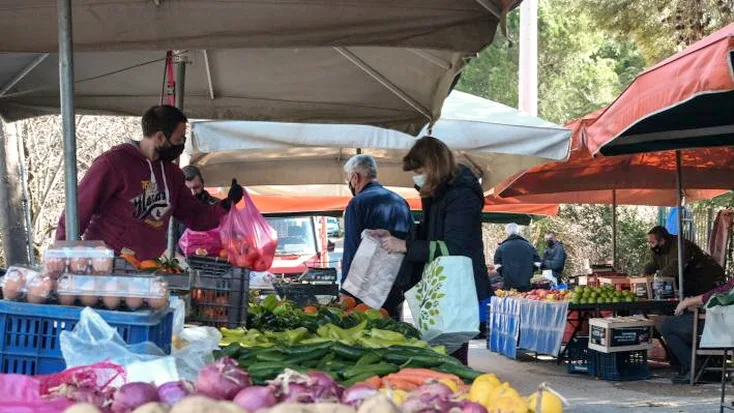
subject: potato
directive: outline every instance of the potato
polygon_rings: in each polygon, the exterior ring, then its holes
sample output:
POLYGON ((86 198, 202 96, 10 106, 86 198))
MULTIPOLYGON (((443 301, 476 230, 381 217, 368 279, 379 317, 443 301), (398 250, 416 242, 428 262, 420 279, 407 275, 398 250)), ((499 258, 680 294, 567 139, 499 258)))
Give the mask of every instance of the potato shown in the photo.
POLYGON ((149 402, 135 409, 132 413, 169 413, 169 407, 165 404, 154 402, 149 402))
POLYGON ((357 413, 354 409, 346 405, 335 403, 302 404, 288 403, 280 404, 268 410, 267 413, 357 413))
POLYGON ((233 403, 228 401, 221 401, 217 403, 216 409, 217 407, 216 413, 250 413, 233 403))
POLYGON ((383 394, 377 394, 364 401, 361 405, 357 413, 400 413, 401 411, 388 397, 383 394))
POLYGON ((173 406, 169 413, 219 413, 218 407, 218 401, 202 396, 189 396, 178 402, 173 406))
POLYGON ((77 403, 64 410, 64 413, 102 413, 101 410, 94 405, 86 403, 77 403))

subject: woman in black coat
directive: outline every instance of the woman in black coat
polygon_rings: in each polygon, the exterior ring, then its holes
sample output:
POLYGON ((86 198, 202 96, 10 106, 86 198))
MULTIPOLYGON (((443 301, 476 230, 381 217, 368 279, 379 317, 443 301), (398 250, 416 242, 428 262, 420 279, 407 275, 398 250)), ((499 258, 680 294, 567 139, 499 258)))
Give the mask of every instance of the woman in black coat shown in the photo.
MULTIPOLYGON (((469 168, 456 164, 453 154, 443 142, 427 135, 417 141, 403 160, 403 170, 415 173, 413 180, 421 195, 423 207, 421 221, 413 235, 406 241, 390 236, 383 237, 383 247, 390 252, 406 253, 406 263, 412 264, 410 284, 415 284, 421 277, 424 267, 429 261, 430 241, 444 241, 451 256, 468 256, 473 262, 474 278, 479 302, 490 296, 489 282, 482 236, 482 210, 484 206, 484 195, 478 180, 469 168)), ((468 342, 453 355, 467 365, 468 359, 468 342)), ((467 311, 479 311, 479 308, 467 308, 467 311)))

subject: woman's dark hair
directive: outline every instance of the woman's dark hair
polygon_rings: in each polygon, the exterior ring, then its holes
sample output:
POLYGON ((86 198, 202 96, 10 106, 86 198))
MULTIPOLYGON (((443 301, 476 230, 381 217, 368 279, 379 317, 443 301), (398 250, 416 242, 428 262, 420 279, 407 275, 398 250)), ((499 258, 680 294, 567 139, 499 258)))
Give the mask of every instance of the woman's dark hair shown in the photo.
POLYGON ((158 105, 150 108, 145 112, 141 120, 142 132, 145 137, 150 137, 158 132, 162 132, 169 139, 180 123, 188 123, 188 118, 178 108, 168 105, 158 105))
POLYGON ((440 140, 430 136, 424 136, 416 141, 408 153, 403 159, 403 171, 413 171, 422 168, 426 177, 425 183, 420 191, 422 197, 428 197, 433 196, 437 188, 441 185, 453 181, 457 174, 457 168, 454 156, 448 146, 440 140))

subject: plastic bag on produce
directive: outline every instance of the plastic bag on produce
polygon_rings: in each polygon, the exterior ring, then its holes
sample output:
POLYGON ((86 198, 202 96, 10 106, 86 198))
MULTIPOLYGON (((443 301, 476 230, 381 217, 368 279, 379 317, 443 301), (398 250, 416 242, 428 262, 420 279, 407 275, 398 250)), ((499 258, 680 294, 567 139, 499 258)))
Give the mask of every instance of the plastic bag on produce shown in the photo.
POLYGON ((262 272, 267 270, 271 267, 277 247, 278 237, 276 232, 260 213, 245 188, 243 196, 244 207, 233 206, 220 224, 220 232, 222 248, 226 251, 229 262, 235 266, 262 272))
POLYGON ((174 336, 179 335, 183 331, 184 327, 185 320, 186 314, 186 309, 185 302, 180 298, 176 296, 171 296, 169 299, 169 307, 174 311, 172 329, 172 333, 174 336))
POLYGON ((479 333, 479 306, 474 279, 473 265, 470 258, 462 256, 451 256, 445 243, 439 241, 430 243, 429 263, 425 266, 421 280, 410 290, 406 292, 405 297, 417 327, 421 331, 423 339, 433 345, 444 345, 450 353, 457 350, 464 344, 468 342, 479 333), (441 252, 437 258, 436 252, 441 252))
POLYGON ((125 366, 138 361, 147 361, 166 356, 164 352, 151 342, 147 342, 129 345, 121 338, 116 329, 112 327, 92 308, 88 307, 82 310, 79 321, 72 331, 62 331, 60 337, 60 346, 67 368, 87 365, 98 362, 107 361, 125 366))
POLYGON ((40 391, 41 395, 45 396, 53 393, 55 389, 64 384, 73 384, 79 387, 83 387, 95 389, 99 391, 103 391, 110 387, 119 387, 127 382, 127 375, 124 367, 113 363, 105 362, 71 368, 53 374, 34 376, 40 383, 40 391))
POLYGON ((391 254, 382 248, 380 240, 368 234, 368 231, 363 231, 359 247, 354 257, 347 277, 342 288, 372 308, 378 309, 382 307, 390 292, 397 277, 405 254, 391 254))
POLYGON ((200 370, 206 365, 214 361, 212 352, 218 350, 222 337, 221 333, 215 328, 211 327, 190 327, 184 329, 178 337, 181 347, 172 349, 172 355, 175 357, 177 369, 180 379, 195 380, 200 370))
POLYGON ((219 256, 222 247, 219 227, 208 231, 193 231, 189 229, 186 229, 179 240, 178 246, 186 257, 196 255, 219 256))
POLYGON ((19 374, 0 374, 0 413, 61 413, 73 403, 63 398, 51 399, 44 398, 41 392, 42 386, 41 382, 38 378, 19 374))

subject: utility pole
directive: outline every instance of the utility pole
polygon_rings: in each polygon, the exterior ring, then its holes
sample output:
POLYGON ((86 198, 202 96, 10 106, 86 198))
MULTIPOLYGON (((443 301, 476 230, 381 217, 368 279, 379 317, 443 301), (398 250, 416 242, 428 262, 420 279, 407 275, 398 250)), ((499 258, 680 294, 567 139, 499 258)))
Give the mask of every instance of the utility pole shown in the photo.
POLYGON ((530 115, 537 116, 538 100, 538 0, 524 0, 520 6, 520 30, 519 53, 519 110, 529 113, 530 115))

